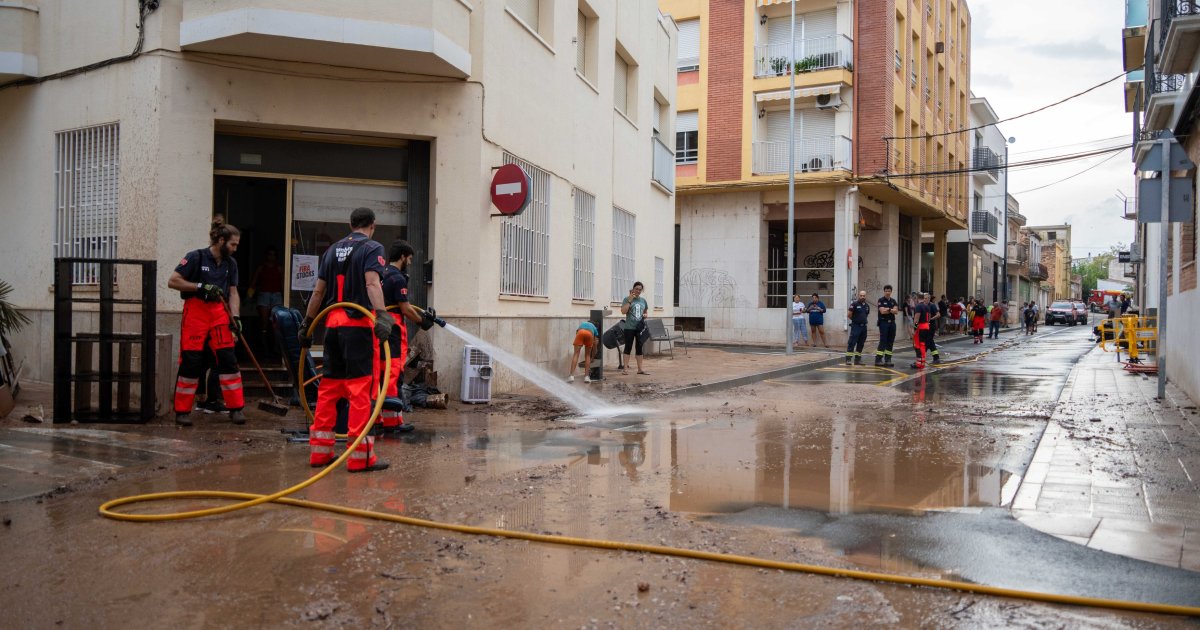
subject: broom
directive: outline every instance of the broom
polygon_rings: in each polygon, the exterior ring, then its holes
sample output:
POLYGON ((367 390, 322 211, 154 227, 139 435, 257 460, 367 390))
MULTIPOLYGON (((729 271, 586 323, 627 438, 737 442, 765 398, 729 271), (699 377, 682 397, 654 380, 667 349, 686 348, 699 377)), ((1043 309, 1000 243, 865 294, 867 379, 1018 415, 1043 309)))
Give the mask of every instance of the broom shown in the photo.
MULTIPOLYGON (((280 402, 280 398, 275 392, 272 386, 243 335, 239 332, 238 337, 260 376, 264 384, 272 398, 271 402, 265 401, 259 401, 258 408, 263 411, 280 416, 285 416, 289 411, 289 406, 285 403, 280 402)), ((221 301, 232 323, 234 318, 228 303, 222 295, 221 301)))

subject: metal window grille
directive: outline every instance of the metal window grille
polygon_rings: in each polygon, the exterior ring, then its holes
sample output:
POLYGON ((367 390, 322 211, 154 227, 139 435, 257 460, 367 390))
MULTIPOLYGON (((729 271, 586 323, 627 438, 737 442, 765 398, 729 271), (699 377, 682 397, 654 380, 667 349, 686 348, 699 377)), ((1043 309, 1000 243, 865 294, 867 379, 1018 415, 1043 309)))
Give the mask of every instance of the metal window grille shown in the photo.
MULTIPOLYGON (((54 257, 116 258, 118 242, 119 122, 56 133, 55 199, 56 213, 54 248, 54 257)), ((79 263, 72 270, 73 285, 99 285, 99 265, 79 263)))
POLYGON ((636 219, 634 215, 614 205, 613 212, 612 257, 612 275, 611 292, 612 302, 620 303, 626 295, 635 280, 634 275, 634 258, 636 231, 636 219))
POLYGON ((656 256, 654 260, 655 266, 655 275, 654 279, 655 283, 653 306, 660 307, 664 305, 665 287, 665 280, 664 276, 665 268, 665 260, 656 256))
POLYGON ((574 265, 573 298, 583 300, 595 299, 594 289, 595 279, 594 269, 595 249, 595 196, 575 188, 574 221, 574 265))
POLYGON ((531 184, 531 197, 528 207, 519 215, 505 218, 501 225, 501 294, 536 297, 548 297, 549 219, 550 173, 510 154, 504 153, 504 164, 517 164, 528 174, 531 184))

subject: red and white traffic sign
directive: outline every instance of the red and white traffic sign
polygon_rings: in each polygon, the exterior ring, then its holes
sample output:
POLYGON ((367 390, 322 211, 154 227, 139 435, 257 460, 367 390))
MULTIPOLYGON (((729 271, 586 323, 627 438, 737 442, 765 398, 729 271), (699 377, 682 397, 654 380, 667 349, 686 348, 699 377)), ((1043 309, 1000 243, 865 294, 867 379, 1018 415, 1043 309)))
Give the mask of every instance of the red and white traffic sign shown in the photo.
POLYGON ((529 203, 531 184, 529 176, 518 166, 514 164, 507 164, 496 169, 491 184, 491 199, 496 208, 504 215, 516 215, 525 209, 529 203))

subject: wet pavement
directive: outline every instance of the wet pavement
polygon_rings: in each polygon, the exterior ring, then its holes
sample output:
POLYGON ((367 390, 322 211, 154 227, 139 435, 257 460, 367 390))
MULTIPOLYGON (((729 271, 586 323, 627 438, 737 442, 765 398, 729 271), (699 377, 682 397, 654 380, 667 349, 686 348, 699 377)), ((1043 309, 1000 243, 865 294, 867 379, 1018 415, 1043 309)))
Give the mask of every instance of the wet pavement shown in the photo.
MULTIPOLYGON (((1076 361, 1090 350, 1083 329, 1057 329, 1030 339, 1005 339, 982 346, 952 342, 947 366, 925 373, 825 366, 742 387, 682 398, 606 382, 599 395, 645 411, 606 419, 573 417, 560 406, 518 397, 489 406, 412 413, 418 430, 400 439, 380 439, 376 449, 394 468, 370 475, 334 475, 302 493, 305 498, 452 522, 592 538, 642 542, 1069 594, 1200 605, 1200 572, 1108 553, 1031 527, 1008 511, 1037 471, 1049 426, 1076 432, 1064 419, 1087 414, 1076 361), (1060 394, 1076 404, 1060 410, 1060 394)), ((758 627, 882 624, 928 627, 1062 626, 1137 627, 1177 624, 1181 620, 751 569, 694 561, 471 537, 275 506, 199 521, 156 524, 117 523, 95 516, 101 501, 134 493, 181 489, 232 489, 266 493, 307 477, 307 449, 265 431, 140 429, 0 428, 0 443, 32 450, 9 460, 0 447, 0 483, 54 469, 20 469, 42 459, 83 468, 96 480, 38 498, 0 503, 6 549, 0 605, 18 627, 127 626, 132 622, 185 626, 344 625, 462 627, 467 625, 660 626, 753 624, 758 627)), ((1133 457, 1132 475, 1158 473, 1149 454, 1133 457)), ((137 512, 185 509, 205 501, 131 507, 137 512)), ((1103 464, 1115 474, 1130 463, 1111 450, 1103 464)), ((658 361, 655 371, 693 365, 682 359, 658 361)), ((1193 537, 1188 524, 1177 524, 1181 551, 1193 537)), ((1156 485, 1183 488, 1164 471, 1156 485)), ((1170 453, 1191 447, 1179 433, 1170 453)))

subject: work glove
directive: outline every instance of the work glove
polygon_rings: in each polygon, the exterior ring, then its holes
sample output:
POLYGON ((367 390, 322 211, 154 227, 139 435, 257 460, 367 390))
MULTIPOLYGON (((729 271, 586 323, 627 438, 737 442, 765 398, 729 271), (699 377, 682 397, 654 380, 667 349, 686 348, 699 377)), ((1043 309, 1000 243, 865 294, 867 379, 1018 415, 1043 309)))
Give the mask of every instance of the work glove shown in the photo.
POLYGON ((380 341, 384 341, 388 339, 394 325, 394 321, 390 313, 384 309, 377 309, 375 313, 374 331, 375 335, 380 341))
POLYGON ((241 340, 243 329, 241 318, 234 316, 230 324, 230 329, 233 335, 235 341, 241 340))
POLYGON ((438 319, 434 308, 430 307, 423 310, 421 314, 422 320, 420 326, 422 330, 429 330, 436 324, 438 319))
POLYGON ((200 297, 206 301, 215 302, 223 298, 224 293, 222 289, 216 285, 208 283, 200 285, 197 291, 200 297))
POLYGON ((313 345, 313 340, 309 333, 312 321, 309 317, 305 316, 301 322, 298 333, 298 339, 302 348, 309 348, 313 345))

